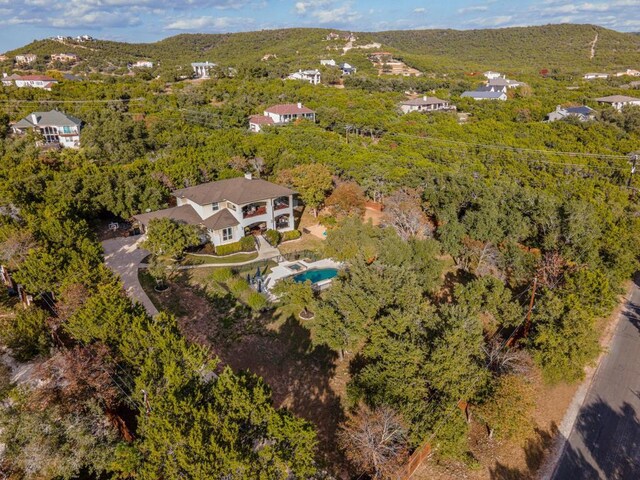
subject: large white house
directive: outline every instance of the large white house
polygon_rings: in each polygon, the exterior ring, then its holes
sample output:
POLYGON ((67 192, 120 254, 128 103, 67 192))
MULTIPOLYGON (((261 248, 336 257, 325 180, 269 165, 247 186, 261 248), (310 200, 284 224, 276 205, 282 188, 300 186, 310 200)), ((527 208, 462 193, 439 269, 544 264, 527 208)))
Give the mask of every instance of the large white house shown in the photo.
POLYGON ((58 145, 68 148, 78 148, 80 145, 80 131, 82 123, 79 119, 65 114, 57 110, 53 110, 48 112, 35 112, 21 120, 12 126, 13 132, 17 134, 23 134, 30 130, 35 130, 42 134, 45 145, 58 145))
POLYGON ((217 246, 239 241, 244 236, 273 229, 283 232, 295 229, 293 205, 296 192, 286 187, 251 177, 251 173, 241 177, 211 182, 174 191, 178 206, 134 216, 145 232, 150 221, 157 218, 171 218, 178 222, 202 227, 206 232, 210 242, 217 246))
POLYGON ((321 81, 321 72, 316 69, 312 70, 300 70, 291 74, 286 78, 289 80, 298 80, 305 81, 313 85, 319 84, 321 81))
POLYGON ((407 100, 401 103, 400 107, 403 113, 420 112, 444 111, 453 110, 456 108, 451 106, 447 100, 442 100, 436 97, 423 96, 423 97, 407 100))
POLYGON ((218 64, 207 61, 205 62, 197 62, 191 63, 192 68, 194 72, 196 78, 206 79, 210 78, 210 73, 218 64))
POLYGON ((33 75, 21 76, 15 74, 8 76, 3 72, 2 82, 4 86, 9 86, 14 85, 19 88, 37 88, 50 91, 54 85, 58 83, 58 81, 52 77, 40 75, 33 75))
POLYGON ((260 132, 262 127, 266 125, 283 125, 301 119, 309 120, 315 123, 315 111, 303 106, 301 102, 296 104, 283 104, 271 106, 265 110, 263 115, 252 115, 249 119, 249 129, 253 132, 260 132))
POLYGON ((612 96, 601 97, 596 99, 597 102, 603 104, 607 104, 618 110, 620 110, 627 106, 640 106, 640 98, 633 97, 620 95, 610 95, 612 96))

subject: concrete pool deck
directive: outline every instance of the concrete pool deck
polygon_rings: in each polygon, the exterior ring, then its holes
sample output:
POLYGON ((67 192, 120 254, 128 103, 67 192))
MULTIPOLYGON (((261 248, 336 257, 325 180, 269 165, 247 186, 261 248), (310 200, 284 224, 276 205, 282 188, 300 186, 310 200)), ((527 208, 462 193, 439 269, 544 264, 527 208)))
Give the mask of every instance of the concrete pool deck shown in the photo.
POLYGON ((318 269, 331 268, 338 269, 342 268, 342 264, 331 259, 323 259, 315 262, 309 262, 302 260, 280 262, 279 264, 271 269, 271 273, 265 278, 265 288, 268 290, 274 286, 279 280, 296 275, 303 272, 314 269, 318 269))

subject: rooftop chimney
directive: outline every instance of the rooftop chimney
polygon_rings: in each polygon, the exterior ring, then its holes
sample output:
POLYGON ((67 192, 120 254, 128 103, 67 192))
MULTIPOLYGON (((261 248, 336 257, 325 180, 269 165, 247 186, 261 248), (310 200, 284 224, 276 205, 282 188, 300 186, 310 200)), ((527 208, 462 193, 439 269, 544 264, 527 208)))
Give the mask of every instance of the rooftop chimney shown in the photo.
POLYGON ((300 102, 297 103, 297 108, 300 109, 302 109, 302 103, 300 102))
POLYGON ((248 172, 247 171, 244 175, 245 179, 250 180, 252 180, 252 173, 248 172))
POLYGON ((33 112, 30 116, 31 121, 33 124, 37 124, 38 122, 38 118, 36 114, 34 113, 33 112))
POLYGON ((427 95, 423 96, 423 101, 425 101, 426 103, 427 99, 427 96, 425 96, 427 95))

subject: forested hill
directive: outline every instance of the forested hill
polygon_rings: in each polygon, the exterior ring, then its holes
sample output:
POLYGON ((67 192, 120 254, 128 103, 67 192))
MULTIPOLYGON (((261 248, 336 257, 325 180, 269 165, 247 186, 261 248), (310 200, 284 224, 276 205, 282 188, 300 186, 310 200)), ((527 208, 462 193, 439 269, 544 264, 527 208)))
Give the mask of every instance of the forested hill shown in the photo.
MULTIPOLYGON (((411 65, 423 70, 467 70, 493 68, 514 71, 535 71, 545 68, 568 72, 579 72, 609 68, 636 68, 640 62, 640 35, 622 33, 591 25, 564 25, 459 31, 454 30, 391 31, 372 33, 359 33, 356 45, 363 45, 372 41, 378 42, 411 65), (591 49, 597 35, 592 59, 591 49)), ((317 65, 317 59, 339 55, 345 40, 326 41, 325 37, 331 30, 298 28, 227 34, 181 34, 154 43, 140 44, 105 41, 100 40, 81 44, 73 43, 62 44, 54 40, 40 40, 6 53, 11 57, 20 53, 33 53, 43 56, 61 52, 77 53, 83 61, 83 67, 102 70, 122 66, 137 60, 149 59, 166 67, 185 66, 191 62, 208 60, 227 66, 242 66, 259 62, 264 55, 275 55, 273 63, 281 65, 285 68, 307 68, 317 65)), ((367 50, 353 49, 345 59, 365 67, 367 50)))
POLYGON ((423 56, 434 59, 456 59, 460 64, 484 66, 493 66, 499 69, 521 68, 530 69, 556 68, 564 71, 578 69, 585 70, 610 67, 628 67, 637 66, 640 61, 640 35, 622 33, 592 25, 560 24, 554 25, 459 31, 450 30, 390 31, 375 34, 377 41, 408 54, 423 56), (594 57, 591 59, 591 49, 597 33, 598 35, 594 50, 594 57))

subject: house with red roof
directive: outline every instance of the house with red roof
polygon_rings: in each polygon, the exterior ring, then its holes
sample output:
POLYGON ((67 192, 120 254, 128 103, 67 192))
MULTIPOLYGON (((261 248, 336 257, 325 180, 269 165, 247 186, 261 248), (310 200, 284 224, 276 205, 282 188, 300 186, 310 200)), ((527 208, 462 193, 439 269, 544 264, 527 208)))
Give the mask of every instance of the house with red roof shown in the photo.
POLYGON ((275 105, 267 108, 262 115, 254 115, 249 118, 249 129, 253 132, 260 132, 263 126, 267 125, 272 126, 284 125, 300 119, 309 120, 315 123, 315 111, 303 106, 299 101, 297 104, 285 104, 275 105))

